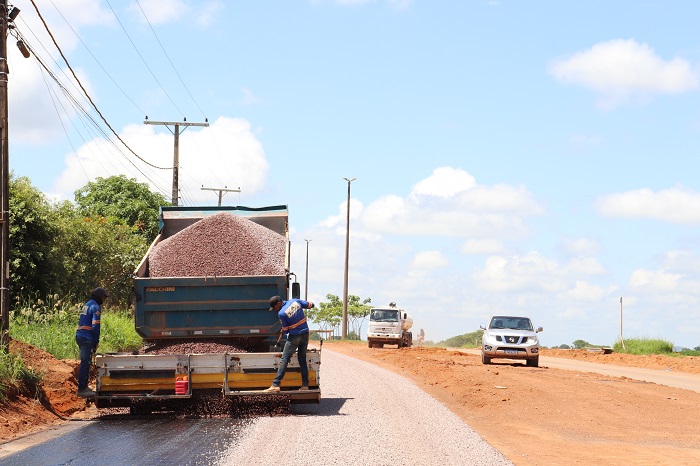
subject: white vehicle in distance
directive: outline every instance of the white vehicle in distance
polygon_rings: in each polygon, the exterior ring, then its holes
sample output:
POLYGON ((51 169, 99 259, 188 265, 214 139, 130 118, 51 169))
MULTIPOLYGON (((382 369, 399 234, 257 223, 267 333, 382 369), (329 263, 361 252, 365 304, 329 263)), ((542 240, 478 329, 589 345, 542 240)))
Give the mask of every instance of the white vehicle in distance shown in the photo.
POLYGON ((490 364, 492 359, 496 358, 525 360, 527 366, 538 367, 539 361, 539 343, 537 333, 543 331, 542 327, 534 328, 532 322, 528 317, 499 315, 493 315, 488 326, 481 324, 479 328, 483 329, 481 356, 483 364, 490 364))

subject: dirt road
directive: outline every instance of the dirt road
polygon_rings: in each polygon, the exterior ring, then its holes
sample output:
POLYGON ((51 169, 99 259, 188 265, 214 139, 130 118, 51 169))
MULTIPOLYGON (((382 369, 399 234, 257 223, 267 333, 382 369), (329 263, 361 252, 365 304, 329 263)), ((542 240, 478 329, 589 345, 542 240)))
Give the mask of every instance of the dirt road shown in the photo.
MULTIPOLYGON (((663 385, 670 387, 700 392, 700 375, 674 371, 669 368, 659 369, 652 369, 636 367, 630 367, 577 360, 558 357, 540 356, 540 366, 556 369, 562 369, 572 371, 589 372, 616 377, 621 377, 663 385)), ((459 351, 469 354, 480 355, 479 350, 466 350, 460 349, 459 351)), ((511 363, 511 360, 504 363, 511 363)), ((494 361, 495 365, 499 361, 494 361)))
MULTIPOLYGON (((454 412, 516 465, 591 464, 621 465, 638 464, 671 465, 700 465, 700 437, 694 427, 700 414, 700 393, 622 377, 549 367, 529 368, 520 363, 500 361, 485 367, 477 355, 428 347, 370 349, 361 344, 326 342, 324 348, 371 362, 405 376, 454 412)), ((644 357, 614 354, 607 361, 596 355, 569 352, 561 355, 590 362, 625 364, 630 367, 653 368, 669 373, 700 374, 700 358, 644 357)))

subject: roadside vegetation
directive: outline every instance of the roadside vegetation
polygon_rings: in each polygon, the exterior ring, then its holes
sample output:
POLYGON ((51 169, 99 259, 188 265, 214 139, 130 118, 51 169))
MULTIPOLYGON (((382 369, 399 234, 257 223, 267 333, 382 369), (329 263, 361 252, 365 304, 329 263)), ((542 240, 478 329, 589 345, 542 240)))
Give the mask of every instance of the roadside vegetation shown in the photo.
POLYGON ((641 339, 630 339, 624 340, 624 346, 619 342, 615 343, 613 347, 615 352, 638 355, 642 355, 659 354, 673 356, 700 356, 700 345, 693 350, 689 349, 684 349, 680 352, 673 351, 674 345, 670 342, 659 339, 639 338, 641 339))

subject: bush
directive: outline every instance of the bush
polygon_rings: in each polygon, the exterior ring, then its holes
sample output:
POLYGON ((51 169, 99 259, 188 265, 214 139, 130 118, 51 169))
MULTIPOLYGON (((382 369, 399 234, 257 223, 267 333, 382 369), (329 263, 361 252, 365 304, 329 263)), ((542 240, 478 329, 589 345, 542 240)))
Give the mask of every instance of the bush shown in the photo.
POLYGON ((655 354, 673 354, 673 343, 664 340, 656 339, 641 338, 641 339, 624 340, 625 345, 624 349, 619 341, 615 343, 613 348, 614 352, 640 355, 655 354))

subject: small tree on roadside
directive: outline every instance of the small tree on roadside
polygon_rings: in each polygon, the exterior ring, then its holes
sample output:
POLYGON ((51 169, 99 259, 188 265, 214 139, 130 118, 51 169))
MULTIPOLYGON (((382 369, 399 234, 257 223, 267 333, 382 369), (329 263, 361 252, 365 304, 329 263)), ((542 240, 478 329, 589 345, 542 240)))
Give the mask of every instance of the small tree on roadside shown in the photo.
POLYGON ((574 348, 577 349, 583 349, 589 346, 591 346, 591 344, 583 340, 579 339, 577 340, 576 340, 572 343, 574 348))

